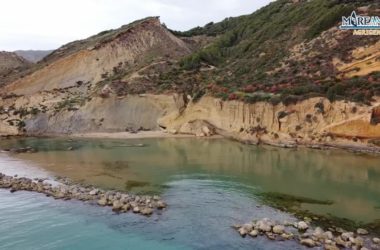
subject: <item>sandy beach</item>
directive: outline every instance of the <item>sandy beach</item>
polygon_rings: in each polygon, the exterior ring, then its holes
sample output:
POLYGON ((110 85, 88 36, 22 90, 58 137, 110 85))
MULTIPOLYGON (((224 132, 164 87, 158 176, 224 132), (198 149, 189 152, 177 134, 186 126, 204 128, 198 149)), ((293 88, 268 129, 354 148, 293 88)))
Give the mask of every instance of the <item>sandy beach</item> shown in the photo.
MULTIPOLYGON (((97 138, 118 139, 132 139, 153 138, 184 138, 195 137, 194 135, 186 134, 173 134, 162 131, 142 131, 137 133, 123 132, 117 132, 111 133, 105 132, 83 133, 81 133, 71 134, 70 137, 79 138, 97 138)), ((220 136, 213 136, 211 137, 206 137, 209 138, 223 138, 220 136)))

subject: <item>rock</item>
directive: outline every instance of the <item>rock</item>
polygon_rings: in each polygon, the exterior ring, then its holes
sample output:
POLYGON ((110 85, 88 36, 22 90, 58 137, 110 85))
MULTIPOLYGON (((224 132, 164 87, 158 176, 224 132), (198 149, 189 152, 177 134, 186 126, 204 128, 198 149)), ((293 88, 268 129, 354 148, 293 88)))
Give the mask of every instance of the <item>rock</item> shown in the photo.
POLYGON ((332 240, 334 237, 331 231, 327 231, 323 233, 323 237, 326 239, 332 240))
POLYGON ((302 231, 303 231, 307 230, 309 226, 308 225, 306 222, 302 221, 301 221, 297 223, 297 228, 302 231))
POLYGON ((130 207, 131 207, 129 203, 128 203, 124 205, 123 204, 122 210, 126 212, 129 211, 130 207))
POLYGON ((102 206, 106 206, 108 202, 107 199, 103 198, 99 199, 97 203, 98 203, 98 205, 102 206))
POLYGON ((259 233, 259 231, 255 229, 253 230, 248 234, 252 237, 257 237, 259 233))
POLYGON ((167 207, 166 203, 165 203, 162 201, 158 201, 157 204, 157 208, 159 209, 163 209, 167 207))
POLYGON ((315 242, 313 241, 315 240, 309 239, 303 239, 299 242, 303 245, 311 248, 316 246, 315 242))
POLYGON ((310 238, 312 236, 311 233, 306 232, 302 234, 299 236, 302 238, 310 238))
MULTIPOLYGON (((166 204, 162 200, 154 201, 154 199, 160 199, 159 197, 143 196, 141 197, 132 195, 124 194, 120 192, 110 191, 105 191, 87 186, 82 186, 74 184, 64 178, 56 178, 61 183, 53 186, 51 183, 44 182, 44 179, 29 179, 24 177, 18 178, 17 175, 11 176, 7 176, 0 173, 0 188, 6 188, 10 190, 10 192, 14 192, 22 190, 37 192, 56 199, 62 199, 66 200, 75 199, 83 201, 93 201, 102 206, 110 205, 114 211, 128 211, 132 205, 135 213, 141 213, 145 215, 151 215, 156 207, 165 208, 166 204), (140 205, 143 209, 139 208, 140 205)), ((249 230, 253 229, 253 225, 249 224, 249 230)))
POLYGON ((286 240, 289 240, 293 238, 295 236, 291 233, 287 234, 289 233, 284 233, 280 235, 282 236, 281 237, 286 240))
POLYGON ((142 209, 141 212, 142 215, 149 216, 153 213, 153 209, 149 208, 150 207, 146 207, 142 209))
POLYGON ((357 234, 362 235, 367 235, 368 233, 368 231, 364 229, 360 228, 358 229, 357 230, 357 234))
POLYGON ((203 126, 202 128, 202 132, 203 132, 205 136, 210 136, 211 135, 211 131, 210 130, 207 126, 203 126))
POLYGON ((335 237, 335 241, 337 245, 343 247, 347 247, 347 245, 345 241, 341 238, 341 236, 340 236, 336 238, 335 237))
POLYGON ((312 234, 314 237, 319 238, 317 239, 323 238, 324 234, 324 232, 322 228, 318 227, 317 227, 312 234))
POLYGON ((238 231, 241 236, 244 237, 248 234, 247 230, 243 227, 241 227, 238 231))
POLYGON ((265 218, 263 219, 258 221, 256 224, 255 229, 256 227, 259 231, 266 232, 270 232, 272 230, 272 226, 273 224, 269 219, 265 218))
POLYGON ((308 217, 304 217, 303 220, 308 223, 309 223, 313 220, 312 219, 308 217))
POLYGON ((285 229, 286 228, 282 225, 277 225, 275 226, 274 226, 272 230, 273 232, 273 233, 277 234, 281 234, 284 233, 285 229))
POLYGON ((329 244, 326 244, 324 247, 325 250, 339 250, 341 249, 337 247, 337 246, 329 244))
POLYGON ((96 195, 100 192, 99 191, 98 189, 94 189, 90 191, 89 194, 92 195, 96 195))
POLYGON ((380 238, 376 238, 376 237, 372 239, 372 242, 376 244, 380 244, 380 238))
POLYGON ((349 241, 349 238, 354 236, 353 232, 346 232, 341 234, 341 238, 345 241, 349 241))
POLYGON ((285 226, 293 226, 293 223, 288 221, 284 221, 283 224, 285 226))
POLYGON ((160 200, 160 197, 156 195, 154 195, 153 198, 153 200, 157 201, 160 200))
POLYGON ((137 206, 136 205, 133 209, 133 212, 136 213, 140 213, 140 208, 137 206))
POLYGON ((268 238, 268 239, 272 240, 276 240, 276 238, 274 234, 270 232, 267 232, 265 233, 268 238))
POLYGON ((355 245, 359 247, 363 246, 364 244, 364 239, 361 237, 359 236, 357 237, 352 240, 351 239, 350 237, 350 241, 355 245))
POLYGON ((254 226, 250 223, 246 223, 248 224, 244 224, 242 227, 248 232, 252 231, 254 228, 254 226))
POLYGON ((117 200, 113 202, 112 209, 114 211, 120 211, 123 205, 123 203, 122 203, 118 200, 117 200))

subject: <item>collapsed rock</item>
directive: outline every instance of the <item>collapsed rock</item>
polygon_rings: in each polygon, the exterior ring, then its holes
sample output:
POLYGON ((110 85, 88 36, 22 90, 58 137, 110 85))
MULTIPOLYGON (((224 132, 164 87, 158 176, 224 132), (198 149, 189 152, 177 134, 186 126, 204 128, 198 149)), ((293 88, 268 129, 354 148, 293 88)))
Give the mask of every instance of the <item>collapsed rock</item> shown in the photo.
POLYGON ((22 191, 26 191, 42 193, 49 197, 66 200, 74 199, 82 201, 88 201, 101 206, 111 206, 113 211, 118 212, 128 212, 132 206, 134 213, 140 213, 143 215, 148 216, 152 215, 155 209, 164 209, 168 206, 163 202, 159 196, 141 196, 113 191, 106 191, 91 187, 85 187, 71 183, 71 182, 64 179, 64 182, 57 185, 52 185, 51 183, 47 183, 44 179, 31 179, 22 177, 17 179, 17 176, 8 176, 0 173, 0 188, 10 189, 10 192, 22 191))
POLYGON ((234 227, 242 237, 248 235, 254 238, 261 235, 266 237, 270 240, 278 240, 282 241, 287 240, 293 240, 304 246, 311 248, 316 247, 322 247, 328 250, 339 250, 340 248, 364 249, 370 248, 371 249, 379 249, 376 244, 380 244, 380 238, 375 238, 365 237, 369 232, 363 229, 356 230, 356 233, 346 231, 340 228, 337 228, 325 231, 320 227, 312 228, 306 221, 312 221, 306 219, 302 221, 292 223, 288 222, 281 223, 275 222, 267 218, 264 218, 253 223, 249 223, 242 225, 238 225, 234 227))

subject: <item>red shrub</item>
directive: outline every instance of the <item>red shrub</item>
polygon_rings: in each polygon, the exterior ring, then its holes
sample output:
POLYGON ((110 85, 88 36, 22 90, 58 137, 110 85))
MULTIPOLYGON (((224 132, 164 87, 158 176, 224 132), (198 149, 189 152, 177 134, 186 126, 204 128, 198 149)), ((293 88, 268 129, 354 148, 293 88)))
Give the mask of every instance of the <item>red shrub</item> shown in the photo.
POLYGON ((235 93, 231 93, 230 95, 229 93, 228 100, 237 100, 238 98, 238 97, 235 93))

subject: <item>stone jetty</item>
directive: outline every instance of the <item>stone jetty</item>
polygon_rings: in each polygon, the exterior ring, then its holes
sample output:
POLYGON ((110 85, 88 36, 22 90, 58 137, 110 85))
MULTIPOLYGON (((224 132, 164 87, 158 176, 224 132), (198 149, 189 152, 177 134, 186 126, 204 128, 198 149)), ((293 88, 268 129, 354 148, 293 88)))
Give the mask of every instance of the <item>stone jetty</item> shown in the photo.
POLYGON ((119 213, 124 213, 130 211, 134 213, 149 216, 158 210, 162 210, 167 207, 166 203, 158 196, 150 196, 146 195, 142 196, 115 191, 107 191, 92 187, 84 187, 78 184, 72 184, 68 182, 53 184, 43 179, 32 179, 23 177, 9 176, 0 173, 0 188, 9 189, 11 193, 18 191, 24 191, 37 192, 56 199, 69 200, 74 199, 102 206, 112 207, 112 210, 119 213))
POLYGON ((248 236, 254 238, 261 236, 264 236, 273 241, 282 241, 293 240, 306 247, 311 248, 316 248, 329 250, 350 249, 360 250, 373 249, 380 249, 380 239, 373 236, 371 237, 369 233, 366 229, 359 228, 354 232, 346 231, 340 228, 326 230, 326 231, 319 227, 312 227, 308 221, 301 221, 292 223, 286 222, 281 223, 265 218, 242 225, 237 225, 233 226, 242 237, 248 236))

